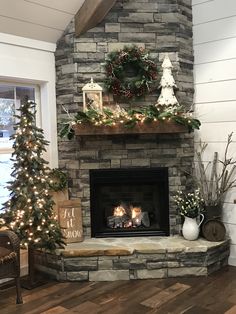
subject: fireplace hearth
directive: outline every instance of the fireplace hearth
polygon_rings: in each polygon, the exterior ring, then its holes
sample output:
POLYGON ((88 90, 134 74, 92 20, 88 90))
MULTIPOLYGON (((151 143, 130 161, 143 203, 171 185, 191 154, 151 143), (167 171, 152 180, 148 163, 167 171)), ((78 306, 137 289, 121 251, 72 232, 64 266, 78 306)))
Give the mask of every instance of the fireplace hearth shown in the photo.
POLYGON ((92 237, 115 237, 159 235, 164 236, 169 235, 169 199, 168 176, 168 168, 164 167, 159 168, 143 169, 108 169, 90 170, 91 230, 92 237))

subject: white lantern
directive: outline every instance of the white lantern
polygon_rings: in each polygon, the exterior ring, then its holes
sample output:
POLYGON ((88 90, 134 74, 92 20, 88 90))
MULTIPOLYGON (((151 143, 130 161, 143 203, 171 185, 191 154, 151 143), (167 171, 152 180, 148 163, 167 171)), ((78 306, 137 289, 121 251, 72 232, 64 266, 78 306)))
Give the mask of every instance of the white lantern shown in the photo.
POLYGON ((90 107, 95 109, 99 111, 102 111, 103 106, 102 97, 102 87, 96 83, 93 82, 93 78, 91 78, 91 82, 86 84, 82 89, 83 93, 83 107, 84 113, 90 107))

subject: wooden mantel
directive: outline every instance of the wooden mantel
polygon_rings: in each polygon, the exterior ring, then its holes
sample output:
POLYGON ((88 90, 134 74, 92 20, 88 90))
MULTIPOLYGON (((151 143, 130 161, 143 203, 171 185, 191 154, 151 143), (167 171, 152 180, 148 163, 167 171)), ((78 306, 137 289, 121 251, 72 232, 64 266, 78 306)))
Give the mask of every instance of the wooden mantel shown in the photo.
POLYGON ((114 5, 115 4, 117 0, 85 0, 84 4, 82 6, 75 16, 75 30, 76 36, 79 36, 95 26, 102 21, 107 14, 114 5))
POLYGON ((132 128, 128 128, 122 125, 112 126, 97 126, 89 124, 83 124, 74 126, 75 133, 77 136, 90 135, 110 135, 133 134, 160 134, 181 133, 185 133, 189 131, 185 126, 171 122, 162 122, 158 121, 160 122, 143 123, 138 124, 132 128))

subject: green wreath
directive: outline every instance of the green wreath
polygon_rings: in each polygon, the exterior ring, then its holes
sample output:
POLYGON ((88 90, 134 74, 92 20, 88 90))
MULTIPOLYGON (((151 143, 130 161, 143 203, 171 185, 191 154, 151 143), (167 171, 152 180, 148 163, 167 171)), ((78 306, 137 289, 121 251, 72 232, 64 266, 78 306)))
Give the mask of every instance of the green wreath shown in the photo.
POLYGON ((114 94, 123 98, 127 98, 129 99, 142 96, 150 92, 156 88, 157 71, 157 67, 155 63, 148 58, 148 53, 142 48, 135 46, 129 47, 125 46, 123 50, 111 52, 109 53, 105 62, 105 69, 106 77, 105 84, 108 90, 114 94), (127 73, 130 69, 132 74, 131 78, 127 78, 127 73))
POLYGON ((59 169, 57 168, 55 168, 51 170, 48 176, 49 178, 49 186, 51 190, 55 191, 55 192, 64 190, 67 186, 68 182, 67 181, 67 175, 59 169))

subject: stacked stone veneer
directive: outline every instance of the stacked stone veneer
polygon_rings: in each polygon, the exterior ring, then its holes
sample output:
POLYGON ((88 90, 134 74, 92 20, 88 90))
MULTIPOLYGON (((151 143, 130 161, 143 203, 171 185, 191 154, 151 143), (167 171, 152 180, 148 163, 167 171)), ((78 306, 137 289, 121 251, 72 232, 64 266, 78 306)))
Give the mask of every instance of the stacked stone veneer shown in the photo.
POLYGON ((70 179, 70 193, 73 198, 80 198, 82 202, 82 209, 84 230, 85 236, 90 237, 90 196, 89 173, 89 169, 131 168, 140 167, 144 168, 157 167, 168 167, 169 171, 170 217, 170 233, 173 234, 179 233, 179 229, 180 223, 179 218, 176 214, 176 208, 173 203, 172 197, 178 189, 185 189, 186 186, 190 186, 191 179, 186 174, 191 172, 193 153, 192 139, 191 135, 186 134, 181 136, 175 134, 167 135, 163 135, 111 136, 95 136, 78 139, 65 143, 60 143, 59 147, 63 149, 61 153, 61 166, 67 169, 70 179))
POLYGON ((114 248, 99 250, 99 243, 97 249, 88 249, 84 250, 68 249, 56 255, 39 252, 35 252, 35 266, 39 271, 52 277, 60 281, 103 281, 126 280, 138 279, 161 278, 191 276, 205 276, 221 268, 227 264, 229 253, 229 241, 218 243, 211 243, 206 241, 200 240, 196 246, 190 244, 192 243, 179 238, 172 247, 164 248, 160 248, 156 247, 157 239, 152 245, 152 249, 143 247, 139 249, 114 249, 114 248))
MULTIPOLYGON (((103 63, 107 53, 115 49, 119 49, 128 44, 136 44, 149 50, 150 55, 160 68, 164 53, 168 51, 174 67, 173 72, 178 88, 176 94, 179 101, 187 109, 191 106, 193 98, 193 71, 192 28, 191 0, 119 0, 100 24, 79 37, 75 37, 73 20, 58 43, 56 54, 57 92, 58 120, 67 116, 63 110, 62 105, 72 114, 82 107, 82 86, 89 81, 91 76, 102 86, 104 78, 103 63)), ((178 189, 184 189, 191 184, 186 175, 191 172, 193 157, 193 136, 188 134, 179 135, 175 134, 168 135, 158 134, 160 135, 104 136, 94 136, 79 138, 71 141, 59 140, 59 166, 67 171, 70 179, 69 186, 70 198, 81 198, 82 204, 84 232, 86 237, 90 237, 90 202, 89 169, 143 167, 156 167, 163 166, 169 168, 170 196, 174 194, 178 189)), ((153 104, 158 99, 159 89, 151 94, 130 103, 122 103, 121 106, 141 106, 153 104)), ((170 198, 170 234, 178 233, 180 223, 176 217, 176 211, 170 198)), ((107 105, 113 105, 117 100, 105 92, 103 101, 107 105)))

